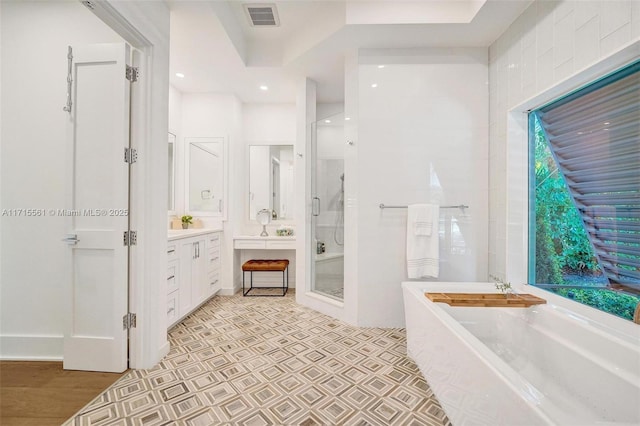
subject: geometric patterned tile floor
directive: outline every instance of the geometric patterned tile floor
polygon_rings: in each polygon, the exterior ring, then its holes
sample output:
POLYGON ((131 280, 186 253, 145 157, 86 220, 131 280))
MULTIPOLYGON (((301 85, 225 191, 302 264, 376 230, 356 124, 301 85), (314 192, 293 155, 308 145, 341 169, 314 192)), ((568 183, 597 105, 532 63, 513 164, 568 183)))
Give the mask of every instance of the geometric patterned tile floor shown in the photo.
POLYGON ((214 297, 196 312, 170 330, 171 352, 151 370, 132 370, 65 423, 65 425, 247 425, 346 425, 450 425, 449 421, 415 364, 406 355, 406 338, 404 329, 361 328, 352 326, 295 303, 295 297, 292 291, 284 297, 243 297, 239 295, 228 297, 214 297))

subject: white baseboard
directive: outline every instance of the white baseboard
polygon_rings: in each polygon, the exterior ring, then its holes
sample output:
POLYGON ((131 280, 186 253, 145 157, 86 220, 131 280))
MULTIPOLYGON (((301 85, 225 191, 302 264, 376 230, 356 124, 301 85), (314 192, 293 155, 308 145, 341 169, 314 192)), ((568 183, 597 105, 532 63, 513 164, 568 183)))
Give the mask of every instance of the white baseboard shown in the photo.
POLYGON ((232 296, 237 292, 238 292, 240 288, 238 287, 236 288, 229 289, 227 288, 222 288, 217 294, 217 295, 224 296, 232 296))
POLYGON ((0 360, 6 360, 41 361, 63 361, 63 335, 0 335, 0 360))
POLYGON ((169 353, 170 349, 170 344, 168 341, 163 345, 162 345, 159 351, 160 353, 160 360, 161 360, 169 353))

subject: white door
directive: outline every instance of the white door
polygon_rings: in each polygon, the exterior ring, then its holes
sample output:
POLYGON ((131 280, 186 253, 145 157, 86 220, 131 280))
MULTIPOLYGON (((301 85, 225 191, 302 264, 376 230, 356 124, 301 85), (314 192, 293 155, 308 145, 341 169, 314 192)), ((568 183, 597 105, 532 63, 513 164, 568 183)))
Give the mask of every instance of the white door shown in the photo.
POLYGON ((124 43, 73 46, 72 87, 73 101, 69 115, 68 192, 68 234, 66 239, 70 249, 70 274, 66 297, 68 301, 67 318, 64 340, 64 369, 121 372, 128 367, 128 332, 123 326, 123 319, 128 309, 128 247, 123 244, 123 232, 128 229, 129 176, 128 165, 124 160, 124 151, 129 145, 129 126, 130 82, 125 78, 126 66, 130 57, 130 47, 124 43))

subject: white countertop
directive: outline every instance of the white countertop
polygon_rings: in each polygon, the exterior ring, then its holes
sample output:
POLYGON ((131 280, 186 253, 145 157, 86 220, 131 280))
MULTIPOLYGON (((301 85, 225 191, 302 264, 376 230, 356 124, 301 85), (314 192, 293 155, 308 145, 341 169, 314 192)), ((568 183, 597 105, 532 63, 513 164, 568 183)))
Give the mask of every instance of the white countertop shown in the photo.
POLYGON ((220 228, 199 228, 197 229, 174 229, 168 230, 168 240, 170 241, 182 238, 203 235, 216 232, 220 232, 223 230, 220 228))

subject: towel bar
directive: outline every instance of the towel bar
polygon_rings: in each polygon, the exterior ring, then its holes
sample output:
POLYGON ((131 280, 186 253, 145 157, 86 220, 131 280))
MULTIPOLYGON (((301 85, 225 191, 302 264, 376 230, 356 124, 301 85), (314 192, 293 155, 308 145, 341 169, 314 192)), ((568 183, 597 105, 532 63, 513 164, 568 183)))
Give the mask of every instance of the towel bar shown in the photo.
MULTIPOLYGON (((408 208, 408 206, 406 205, 396 205, 398 206, 392 205, 386 205, 382 203, 379 206, 380 209, 393 208, 408 208)), ((459 204, 461 205, 456 205, 440 206, 441 210, 443 208, 449 209, 454 208, 465 209, 470 207, 467 205, 459 204)))

